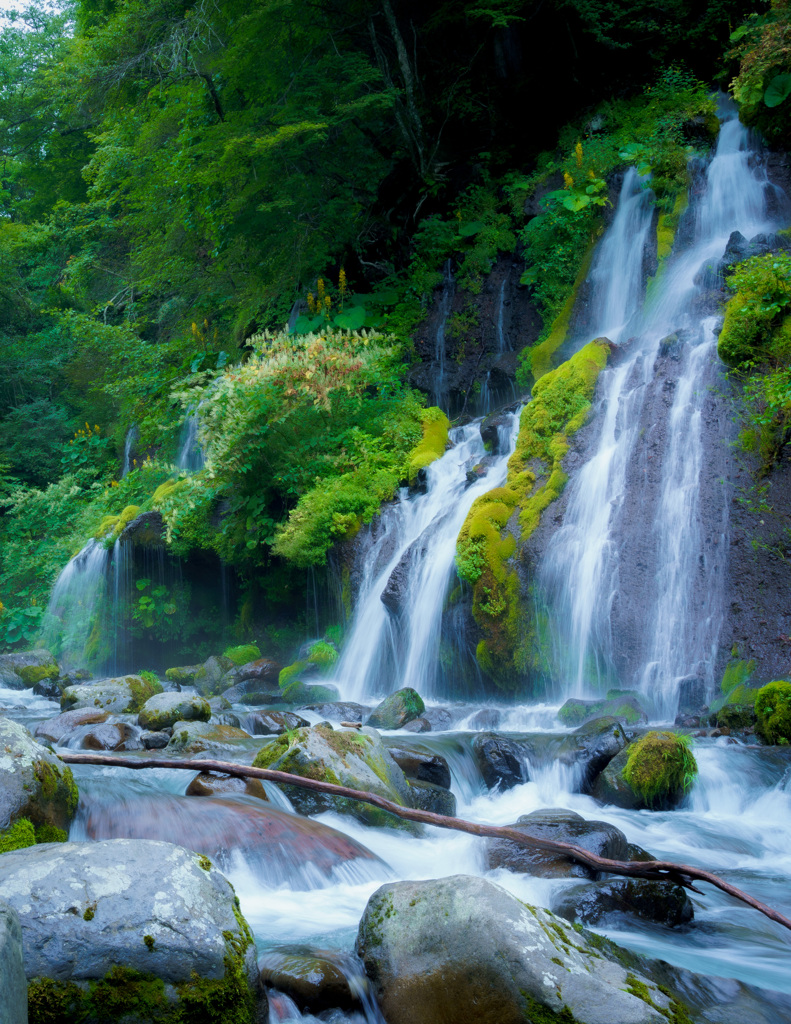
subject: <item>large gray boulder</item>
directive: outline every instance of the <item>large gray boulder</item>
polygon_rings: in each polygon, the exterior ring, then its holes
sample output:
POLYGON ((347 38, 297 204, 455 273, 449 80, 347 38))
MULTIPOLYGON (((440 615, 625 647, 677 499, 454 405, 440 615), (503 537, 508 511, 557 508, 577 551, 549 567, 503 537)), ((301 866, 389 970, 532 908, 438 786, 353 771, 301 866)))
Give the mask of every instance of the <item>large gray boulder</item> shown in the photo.
POLYGON ((18 913, 6 902, 0 899, 0 1024, 27 1024, 28 1018, 27 995, 27 983, 24 969, 22 935, 18 913))
POLYGON ((135 674, 121 677, 102 679, 90 683, 66 687, 61 697, 61 707, 64 711, 91 708, 104 711, 110 714, 138 713, 151 696, 162 692, 163 688, 159 682, 148 682, 135 674))
POLYGON ((458 876, 436 880, 385 884, 370 898, 358 929, 357 950, 374 985, 387 1024, 439 1024, 473 1019, 494 1024, 518 1024, 538 1020, 572 1021, 589 1024, 667 1024, 671 1000, 647 978, 636 977, 615 960, 601 954, 603 950, 549 912, 523 904, 501 887, 476 877, 458 876), (635 991, 633 979, 640 982, 656 1008, 635 991))
POLYGON ((172 726, 179 721, 209 721, 212 710, 207 700, 199 695, 190 695, 177 692, 168 692, 154 695, 147 700, 141 709, 138 720, 141 727, 148 730, 159 731, 172 726))
POLYGON ((63 1020, 82 1019, 80 1011, 96 1011, 98 996, 114 991, 117 1005, 124 1005, 124 986, 129 988, 123 1020, 128 1024, 154 1020, 150 1007, 143 1011, 133 997, 140 973, 148 982, 154 1010, 212 995, 220 1007, 237 1009, 233 1020, 250 1019, 257 972, 253 940, 229 881, 207 859, 172 844, 142 840, 117 839, 97 842, 44 845, 0 857, 0 897, 8 901, 19 915, 31 1004, 45 994, 58 994, 65 1004, 63 1020))
MULTIPOLYGON (((54 668, 57 676, 57 665, 54 657, 49 650, 42 648, 25 652, 16 652, 0 655, 0 686, 12 689, 24 689, 32 687, 39 680, 35 678, 36 672, 32 676, 22 671, 27 668, 36 668, 42 670, 49 670, 54 668)), ((38 676, 45 679, 51 673, 47 672, 47 676, 38 676)))
POLYGON ((0 834, 15 822, 26 818, 35 826, 53 826, 67 831, 78 801, 78 791, 71 772, 50 750, 36 742, 21 724, 6 718, 0 718, 0 834))

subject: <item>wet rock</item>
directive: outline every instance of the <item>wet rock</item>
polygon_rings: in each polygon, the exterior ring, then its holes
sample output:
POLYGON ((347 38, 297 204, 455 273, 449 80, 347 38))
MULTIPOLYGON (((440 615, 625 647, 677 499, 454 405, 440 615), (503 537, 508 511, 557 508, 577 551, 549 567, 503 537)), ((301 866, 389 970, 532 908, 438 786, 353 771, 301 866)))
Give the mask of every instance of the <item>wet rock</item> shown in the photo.
POLYGON ((509 428, 510 424, 510 418, 507 413, 500 411, 487 416, 483 421, 480 428, 481 436, 489 454, 496 456, 505 453, 500 451, 500 436, 502 430, 509 428))
POLYGON ((459 719, 460 715, 447 708, 438 706, 425 709, 421 716, 424 719, 429 723, 431 730, 436 732, 445 731, 451 729, 459 719))
POLYGON ((48 825, 67 830, 77 806, 78 792, 70 770, 50 750, 36 742, 23 726, 7 718, 0 718, 0 831, 8 829, 13 823, 23 818, 32 822, 34 826, 48 825))
POLYGON ((493 733, 483 733, 473 739, 472 751, 486 785, 490 790, 498 788, 504 790, 509 789, 528 781, 528 777, 524 753, 516 743, 493 733))
POLYGON ((733 231, 730 236, 723 256, 719 262, 717 269, 721 278, 737 264, 751 257, 781 250, 787 247, 787 242, 782 236, 772 233, 767 234, 763 233, 756 234, 749 241, 738 231, 733 231))
POLYGON ((219 714, 226 711, 230 711, 232 704, 224 695, 220 695, 220 696, 209 699, 208 702, 212 715, 219 714))
POLYGON ((75 710, 85 708, 97 708, 112 714, 139 712, 148 699, 155 694, 162 693, 161 684, 148 682, 136 674, 99 680, 90 683, 67 687, 63 692, 61 699, 62 710, 75 710))
POLYGON ((563 760, 563 754, 571 755, 571 760, 581 768, 580 790, 588 793, 595 779, 616 755, 628 745, 632 736, 623 727, 622 720, 611 716, 605 716, 590 721, 576 729, 563 743, 560 760, 563 760))
POLYGON ((239 777, 216 772, 201 772, 191 781, 186 790, 186 796, 253 796, 265 801, 269 799, 260 779, 239 777))
POLYGON ((48 743, 59 745, 65 744, 76 729, 82 726, 106 722, 109 716, 107 712, 91 708, 84 708, 65 712, 37 725, 34 733, 34 737, 48 743))
POLYGON ((166 529, 161 512, 154 510, 142 513, 128 523, 122 531, 119 538, 122 543, 127 542, 139 547, 152 547, 163 546, 165 539, 166 529))
POLYGON ((390 754, 410 781, 415 780, 423 781, 449 789, 451 784, 451 775, 448 763, 444 757, 421 749, 388 744, 390 754))
POLYGON ((499 710, 491 708, 483 708, 473 715, 469 721, 468 726, 471 730, 478 731, 492 731, 499 728, 502 716, 499 710))
POLYGON ((426 733, 432 731, 431 723, 424 717, 420 717, 409 722, 403 727, 405 731, 416 733, 426 733))
POLYGON ((196 671, 193 677, 192 682, 199 694, 206 697, 216 695, 227 687, 221 683, 226 674, 234 668, 234 664, 230 658, 223 656, 212 656, 202 665, 196 671))
MULTIPOLYGON (((628 846, 625 835, 616 827, 605 822, 587 820, 572 811, 560 809, 542 809, 520 817, 512 827, 527 835, 575 845, 599 856, 619 860, 626 859, 628 846)), ((520 845, 508 839, 489 839, 486 845, 486 861, 489 868, 505 868, 547 878, 570 877, 597 878, 597 872, 564 856, 520 845)))
POLYGON ((396 616, 401 612, 409 591, 413 562, 419 559, 425 549, 420 539, 408 547, 391 573, 385 586, 380 596, 382 602, 390 613, 396 616))
POLYGON ((678 333, 673 333, 662 339, 659 344, 659 356, 664 358, 669 357, 677 361, 680 357, 682 347, 678 333))
POLYGON ((410 687, 404 687, 389 695, 373 710, 366 723, 370 728, 392 730, 401 728, 409 722, 423 715, 425 707, 422 699, 416 691, 410 687))
POLYGON ((122 839, 93 843, 68 843, 39 846, 0 857, 0 895, 14 907, 21 921, 25 968, 32 1000, 43 979, 53 979, 59 984, 101 983, 120 966, 162 979, 169 986, 181 985, 181 994, 171 989, 172 999, 214 990, 217 1000, 243 1010, 245 994, 238 991, 239 980, 253 993, 257 978, 254 943, 240 914, 231 883, 207 860, 169 843, 122 839))
POLYGON ((254 735, 278 735, 299 728, 309 726, 309 722, 293 712, 268 711, 251 714, 247 720, 250 732, 254 735))
POLYGON ((225 679, 229 685, 236 685, 241 686, 244 692, 259 691, 276 688, 278 683, 278 679, 282 666, 271 658, 260 658, 250 662, 233 668, 225 674, 225 679))
POLYGON ((707 687, 706 680, 701 676, 691 675, 680 679, 678 686, 678 713, 684 715, 700 715, 706 707, 707 697, 707 687))
POLYGON ((614 878, 566 888, 554 897, 551 906, 552 911, 571 921, 578 921, 587 925, 617 924, 635 917, 672 927, 687 923, 692 920, 694 913, 692 903, 683 888, 670 882, 625 878, 614 878))
POLYGON ((51 700, 59 701, 66 684, 61 679, 45 678, 35 683, 32 688, 35 695, 44 697, 51 700))
POLYGON ((592 796, 603 804, 608 804, 627 809, 640 809, 643 805, 642 800, 632 789, 623 777, 622 772, 628 758, 628 748, 623 748, 609 763, 593 783, 590 790, 592 796))
POLYGON ((140 737, 140 730, 127 723, 115 723, 106 722, 91 727, 81 735, 80 747, 87 750, 142 750, 144 746, 140 737))
POLYGON ((212 711, 208 701, 199 696, 171 692, 154 695, 147 700, 139 714, 139 723, 142 728, 154 731, 160 731, 180 721, 209 721, 212 711))
POLYGON ((485 1007, 485 1020, 502 1024, 522 1024, 526 1021, 570 1019, 583 1024, 666 1024, 670 999, 636 968, 633 973, 655 1006, 631 992, 626 969, 610 951, 615 945, 590 941, 587 933, 574 934, 568 924, 543 909, 526 906, 499 886, 478 878, 460 875, 431 881, 391 883, 381 887, 369 900, 358 930, 357 951, 376 988, 377 999, 388 1024, 436 1024, 471 1020, 470 1007, 485 1007))
MULTIPOLYGON (((358 998, 350 987, 347 975, 353 969, 350 962, 352 958, 333 950, 314 949, 308 946, 289 945, 267 950, 259 960, 260 978, 262 984, 274 988, 290 997, 300 1009, 318 1013, 324 1010, 335 1008, 350 1010, 358 1005, 358 998)), ((358 962, 355 970, 361 974, 362 969, 358 962)))
POLYGON ((364 717, 370 712, 372 708, 353 702, 342 702, 327 702, 303 705, 304 710, 312 711, 318 714, 324 719, 334 722, 362 722, 364 717))
POLYGON ((289 704, 303 706, 316 703, 337 703, 339 696, 339 691, 332 685, 307 684, 300 681, 295 681, 286 686, 281 692, 281 702, 289 704))
POLYGON ((189 686, 193 684, 196 675, 202 666, 198 665, 193 665, 189 666, 181 666, 168 668, 165 673, 165 677, 179 689, 183 686, 189 686))
POLYGON ((429 782, 409 778, 410 805, 414 808, 428 811, 438 814, 455 817, 457 812, 457 803, 455 795, 446 788, 429 782))
MULTIPOLYGON (((262 748, 253 763, 255 767, 270 768, 378 794, 402 806, 410 806, 409 787, 403 772, 392 758, 378 733, 369 727, 358 730, 334 730, 330 724, 320 724, 311 728, 301 729, 287 737, 279 737, 262 748)), ((350 815, 367 824, 388 825, 415 832, 415 826, 379 809, 355 800, 327 795, 292 786, 282 786, 283 790, 299 813, 309 815, 331 810, 350 815)))
POLYGON ((647 715, 639 700, 637 694, 632 691, 621 691, 615 696, 616 691, 611 691, 606 700, 584 700, 571 697, 559 710, 558 717, 563 724, 570 727, 577 727, 597 718, 609 716, 623 720, 628 726, 647 721, 647 715))
POLYGON ((29 667, 50 669, 53 665, 57 668, 53 655, 46 649, 41 648, 26 652, 16 652, 0 655, 0 686, 12 689, 26 689, 34 686, 35 678, 28 682, 22 678, 22 670, 29 667))
POLYGON ((212 722, 178 721, 172 726, 172 732, 168 745, 169 750, 178 752, 181 756, 205 752, 235 751, 238 747, 250 746, 253 741, 251 736, 242 730, 228 725, 216 724, 212 722))
POLYGON ((0 1024, 27 1024, 28 1014, 27 984, 24 968, 22 933, 19 917, 15 909, 7 902, 0 900, 0 994, 0 1024))
POLYGON ((148 731, 146 730, 141 732, 140 739, 144 748, 149 750, 156 749, 164 749, 168 745, 171 735, 170 731, 148 731))

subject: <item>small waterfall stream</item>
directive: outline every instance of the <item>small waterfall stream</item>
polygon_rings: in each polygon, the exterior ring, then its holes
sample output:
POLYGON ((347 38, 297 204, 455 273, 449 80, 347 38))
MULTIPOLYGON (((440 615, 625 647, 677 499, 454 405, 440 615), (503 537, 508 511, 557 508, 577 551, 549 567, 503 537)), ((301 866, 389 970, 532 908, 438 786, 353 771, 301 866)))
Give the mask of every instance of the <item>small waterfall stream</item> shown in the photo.
POLYGON ((191 410, 188 414, 181 431, 179 442, 179 453, 177 461, 178 467, 189 473, 199 472, 205 466, 205 459, 198 437, 199 419, 197 410, 191 410))

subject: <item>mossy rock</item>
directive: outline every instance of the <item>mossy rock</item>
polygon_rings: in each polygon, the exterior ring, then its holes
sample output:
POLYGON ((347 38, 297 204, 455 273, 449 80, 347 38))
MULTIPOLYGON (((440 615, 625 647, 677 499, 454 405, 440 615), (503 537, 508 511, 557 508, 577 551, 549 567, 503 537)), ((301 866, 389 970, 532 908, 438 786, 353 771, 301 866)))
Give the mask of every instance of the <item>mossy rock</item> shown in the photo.
POLYGON ((20 668, 18 674, 24 683, 26 688, 32 687, 43 680, 54 680, 58 678, 60 674, 59 665, 53 664, 42 666, 31 665, 20 668))
POLYGON ((709 724, 713 726, 725 727, 737 731, 747 729, 756 723, 755 702, 759 689, 744 685, 737 685, 724 696, 713 701, 710 707, 709 724))
POLYGON ((647 715, 635 691, 623 691, 623 695, 601 700, 585 700, 574 698, 567 700, 558 712, 558 718, 567 727, 576 728, 596 719, 609 716, 624 721, 631 726, 647 720, 647 715))
POLYGON ((22 725, 7 718, 0 718, 0 834, 5 834, 7 843, 22 844, 26 826, 19 826, 11 836, 8 831, 21 819, 26 819, 34 830, 47 826, 63 831, 67 830, 77 807, 79 796, 71 771, 50 750, 36 742, 22 725))
POLYGON ((411 721, 420 717, 425 712, 425 705, 419 694, 410 687, 404 687, 389 695, 373 710, 366 723, 370 727, 378 729, 392 730, 401 728, 411 721))
MULTIPOLYGON (((367 728, 360 730, 335 730, 326 722, 310 728, 302 728, 278 737, 260 749, 253 763, 255 767, 269 768, 377 794, 401 806, 411 807, 410 790, 406 778, 375 730, 367 728)), ((329 795, 287 785, 282 788, 299 813, 309 815, 331 810, 352 816, 366 824, 393 827, 415 834, 420 832, 420 827, 363 802, 329 795)))
POLYGON ((302 705, 312 703, 335 702, 339 700, 339 691, 334 686, 318 684, 306 684, 297 680, 286 686, 281 692, 281 698, 284 703, 292 705, 302 705))
POLYGON ((759 689, 755 699, 756 733, 764 743, 786 745, 791 743, 791 681, 774 681, 759 689))
POLYGON ((420 414, 423 436, 421 440, 408 456, 408 480, 411 487, 417 482, 418 473, 444 454, 448 441, 449 421, 446 415, 437 407, 432 407, 425 410, 420 414))
POLYGON ((258 745, 248 733, 235 726, 203 721, 178 721, 173 724, 171 737, 167 745, 168 751, 181 753, 181 755, 208 752, 230 752, 236 754, 243 750, 258 745))
POLYGON ((234 666, 241 666, 257 660, 261 658, 260 650, 256 644, 247 644, 228 648, 224 652, 223 657, 228 658, 234 666))
POLYGON ((64 711, 85 708, 94 708, 114 714, 138 713, 149 698, 164 691, 162 685, 149 674, 149 678, 145 679, 138 675, 131 675, 96 681, 92 683, 68 687, 63 692, 61 698, 61 706, 64 711))
POLYGON ((698 768, 687 737, 668 731, 650 731, 627 748, 627 760, 622 772, 624 780, 641 800, 644 807, 651 809, 667 809, 676 806, 688 792, 697 774, 698 768))
POLYGON ((159 731, 171 727, 178 721, 199 721, 208 722, 211 717, 212 710, 208 701, 197 695, 190 696, 177 693, 161 693, 153 696, 147 700, 139 714, 138 723, 144 730, 159 731))
POLYGON ((747 660, 732 658, 728 663, 724 671, 720 686, 722 694, 726 696, 737 688, 745 685, 754 675, 756 664, 754 659, 747 660))
POLYGON ((168 668, 165 673, 165 678, 179 686, 188 686, 193 684, 196 674, 202 666, 193 664, 192 666, 179 666, 168 668))
POLYGON ((198 668, 193 677, 192 683, 201 695, 207 697, 217 695, 230 684, 224 681, 227 673, 235 667, 231 659, 224 656, 212 656, 202 665, 198 668))

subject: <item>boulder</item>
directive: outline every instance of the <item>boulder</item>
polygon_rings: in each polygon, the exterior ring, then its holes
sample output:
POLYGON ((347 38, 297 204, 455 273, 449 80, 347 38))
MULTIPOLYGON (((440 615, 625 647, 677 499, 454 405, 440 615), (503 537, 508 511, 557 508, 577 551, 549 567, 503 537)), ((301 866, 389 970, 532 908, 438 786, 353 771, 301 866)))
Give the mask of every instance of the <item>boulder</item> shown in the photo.
POLYGON ((336 703, 339 697, 339 692, 336 687, 328 684, 309 684, 298 680, 288 684, 281 692, 280 697, 283 703, 304 706, 316 703, 336 703))
POLYGON ((390 754, 410 781, 415 780, 425 781, 449 790, 451 783, 451 774, 447 760, 442 756, 426 750, 401 745, 387 744, 390 754))
POLYGON ((609 691, 607 699, 597 700, 584 700, 570 697, 559 710, 557 715, 562 724, 568 727, 578 727, 596 718, 610 716, 623 721, 628 725, 633 725, 647 721, 647 715, 636 692, 632 691, 609 691))
POLYGON ((139 725, 146 730, 159 731, 172 726, 178 721, 209 721, 212 711, 208 701, 199 696, 171 692, 154 695, 147 700, 139 713, 139 725))
POLYGON ((603 802, 629 809, 669 809, 679 804, 684 798, 698 771, 694 756, 682 736, 666 731, 650 731, 622 750, 609 764, 590 788, 592 795, 603 802))
POLYGON ((268 801, 268 797, 260 779, 239 777, 217 772, 207 772, 200 773, 194 777, 187 787, 185 795, 190 796, 251 796, 268 801))
POLYGON ((291 998, 300 1009, 316 1013, 335 1008, 350 1010, 359 1005, 359 996, 350 986, 349 975, 367 983, 360 964, 352 957, 333 950, 314 949, 303 945, 286 945, 267 950, 259 960, 260 980, 262 984, 276 989, 291 998))
POLYGON ((68 683, 64 682, 61 678, 51 678, 47 677, 42 679, 34 684, 32 688, 34 694, 52 700, 59 702, 63 691, 68 683))
MULTIPOLYGON (((520 817, 512 827, 527 835, 575 845, 599 856, 619 860, 627 859, 628 847, 625 835, 615 826, 601 821, 588 821, 575 812, 562 809, 542 809, 520 817)), ((486 846, 486 863, 489 868, 502 868, 548 878, 571 877, 596 878, 597 872, 564 856, 520 845, 508 839, 488 839, 486 846)))
POLYGON ((459 713, 454 713, 450 709, 439 706, 428 708, 423 712, 421 717, 429 723, 431 731, 445 731, 451 729, 461 717, 459 713))
POLYGON ((551 908, 557 914, 569 920, 595 926, 606 924, 615 925, 626 922, 635 917, 672 927, 687 923, 692 920, 694 913, 693 906, 685 890, 680 886, 667 881, 655 881, 622 877, 607 879, 569 887, 556 894, 552 901, 551 908))
POLYGON ((281 690, 269 691, 262 691, 258 690, 246 691, 240 688, 246 685, 242 683, 240 687, 233 687, 228 690, 224 691, 223 696, 227 696, 230 701, 248 706, 267 707, 274 705, 282 705, 284 701, 281 690))
POLYGON ((243 665, 234 667, 226 673, 225 678, 230 681, 230 685, 248 684, 247 689, 265 690, 271 687, 277 688, 279 675, 282 666, 270 658, 259 658, 243 665))
POLYGON ((20 918, 30 1005, 52 1005, 57 996, 61 1020, 79 1020, 85 1014, 106 1021, 107 1007, 126 1008, 122 1018, 128 1023, 158 1020, 170 1006, 183 1002, 185 1009, 208 1003, 234 1012, 236 1020, 251 1016, 257 979, 254 942, 230 883, 206 858, 169 843, 122 839, 90 843, 65 843, 9 853, 0 858, 0 896, 13 906, 20 918), (146 982, 149 1007, 140 1000, 141 982, 146 982))
POLYGON ((61 709, 66 710, 75 710, 85 708, 94 708, 113 714, 118 714, 139 712, 148 699, 154 695, 162 693, 162 685, 158 682, 150 682, 137 675, 126 676, 99 680, 89 683, 66 687, 61 697, 61 709))
POLYGON ((0 718, 0 834, 21 819, 26 819, 36 826, 52 826, 67 831, 77 805, 78 793, 71 771, 47 748, 37 743, 23 726, 7 718, 0 718))
POLYGON ((77 710, 67 711, 37 725, 34 734, 35 738, 57 745, 63 745, 67 743, 71 735, 81 726, 99 724, 107 721, 109 714, 104 711, 93 708, 83 708, 77 710))
POLYGON ((199 694, 206 697, 216 695, 228 686, 223 681, 225 675, 235 666, 230 658, 223 656, 212 656, 195 671, 192 682, 199 694))
POLYGON ((326 702, 304 705, 302 709, 318 713, 323 719, 335 722, 361 722, 370 712, 372 708, 353 702, 326 702))
POLYGON ((425 552, 425 541, 419 538, 408 547, 391 573, 385 586, 380 596, 381 601, 393 616, 399 616, 409 593, 413 562, 421 560, 425 552))
POLYGON ((168 668, 165 673, 165 677, 179 689, 183 686, 189 686, 193 684, 195 676, 202 666, 199 665, 193 665, 189 666, 180 666, 168 668))
POLYGON ((144 749, 144 745, 141 739, 141 732, 137 727, 125 722, 107 722, 87 727, 80 737, 79 748, 96 751, 107 750, 137 750, 144 749))
POLYGON ((566 922, 541 909, 526 905, 500 887, 482 879, 462 875, 436 880, 385 884, 370 898, 359 926, 357 948, 388 1024, 443 1024, 474 1019, 489 1024, 523 1024, 527 1021, 570 1021, 587 1024, 665 1024, 677 1005, 646 976, 628 971, 609 950, 615 946, 585 932, 575 933, 566 922))
POLYGON ((580 791, 588 793, 596 778, 617 754, 627 746, 633 736, 632 732, 625 729, 620 719, 612 716, 606 716, 592 720, 577 728, 564 740, 559 759, 564 760, 564 755, 581 769, 580 791))
POLYGON ((486 786, 491 790, 497 788, 505 790, 529 781, 524 752, 515 742, 492 733, 483 733, 473 738, 472 751, 486 786))
POLYGON ((475 731, 492 731, 499 728, 502 716, 499 710, 492 708, 482 708, 469 719, 468 726, 469 729, 475 731))
POLYGON ((254 735, 279 735, 297 728, 308 727, 310 723, 298 715, 292 712, 270 711, 263 711, 249 715, 246 720, 248 731, 254 735))
POLYGON ((420 717, 411 721, 404 726, 405 731, 418 734, 432 731, 432 727, 431 724, 426 717, 420 717))
POLYGON ((404 687, 391 694, 376 706, 368 718, 366 723, 370 728, 392 730, 401 728, 409 722, 421 716, 425 710, 425 706, 419 694, 413 689, 409 687, 404 687))
POLYGON ((161 512, 156 510, 151 510, 140 514, 129 522, 122 530, 119 539, 122 543, 130 543, 137 547, 160 547, 164 545, 167 531, 161 512))
MULTIPOLYGON (((402 806, 411 806, 409 787, 403 772, 393 759, 376 731, 369 728, 358 730, 334 730, 328 722, 310 728, 300 729, 288 736, 281 736, 261 748, 253 763, 255 767, 277 769, 305 777, 334 783, 380 795, 402 806)), ((345 798, 331 796, 292 786, 282 786, 298 813, 310 815, 329 810, 351 815, 366 824, 394 826, 410 832, 417 832, 417 827, 371 805, 345 798)))
POLYGON ((27 984, 24 967, 22 933, 19 917, 13 906, 0 899, 0 994, 0 1024, 27 1024, 28 1016, 27 984))
POLYGON ((456 797, 447 788, 424 781, 409 779, 410 805, 414 808, 428 811, 447 816, 456 817, 457 807, 456 797))
POLYGON ((622 772, 628 758, 628 748, 623 748, 609 763, 593 783, 590 789, 591 795, 601 803, 613 805, 626 809, 637 809, 643 806, 642 800, 632 789, 623 777, 622 772))
POLYGON ((46 678, 50 678, 51 668, 56 668, 55 676, 59 675, 54 658, 50 651, 43 648, 25 652, 15 652, 0 655, 0 686, 12 689, 24 689, 32 687, 38 680, 34 679, 27 682, 22 677, 22 669, 31 668, 47 669, 46 678))
POLYGON ((178 752, 181 756, 205 752, 237 751, 241 747, 250 746, 252 739, 249 734, 238 728, 211 722, 179 721, 173 725, 168 747, 169 751, 178 752))
POLYGON ((144 748, 149 750, 156 749, 164 749, 168 745, 171 735, 170 731, 156 731, 154 732, 145 730, 141 732, 140 740, 144 748))

